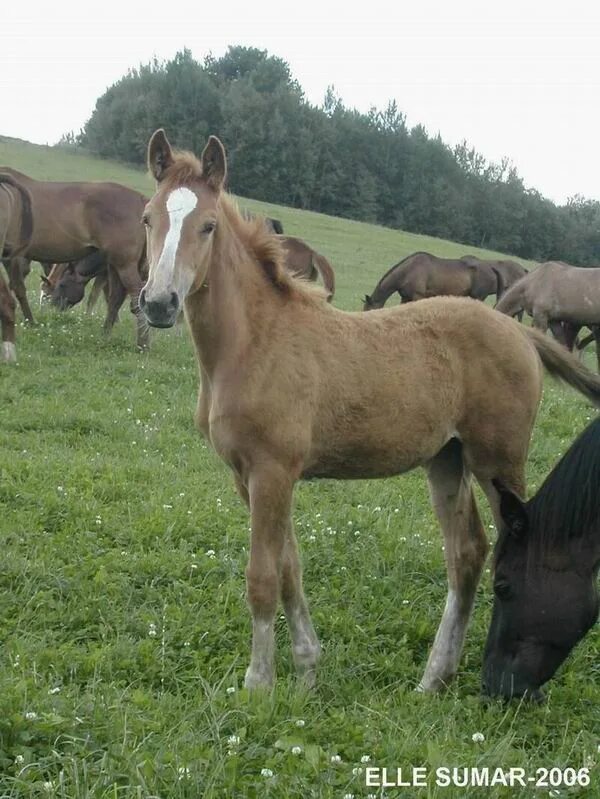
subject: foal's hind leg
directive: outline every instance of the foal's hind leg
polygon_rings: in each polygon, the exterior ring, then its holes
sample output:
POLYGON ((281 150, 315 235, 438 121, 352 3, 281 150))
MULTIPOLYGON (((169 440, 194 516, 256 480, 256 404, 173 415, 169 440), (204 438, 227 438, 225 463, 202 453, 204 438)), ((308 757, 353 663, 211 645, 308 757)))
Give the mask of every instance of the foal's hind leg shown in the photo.
POLYGON ((429 464, 428 475, 433 506, 441 525, 445 541, 445 554, 448 578, 448 593, 445 608, 419 689, 429 691, 438 689, 446 685, 456 673, 476 591, 488 549, 488 543, 478 513, 471 484, 471 475, 464 463, 461 443, 453 438, 429 464))

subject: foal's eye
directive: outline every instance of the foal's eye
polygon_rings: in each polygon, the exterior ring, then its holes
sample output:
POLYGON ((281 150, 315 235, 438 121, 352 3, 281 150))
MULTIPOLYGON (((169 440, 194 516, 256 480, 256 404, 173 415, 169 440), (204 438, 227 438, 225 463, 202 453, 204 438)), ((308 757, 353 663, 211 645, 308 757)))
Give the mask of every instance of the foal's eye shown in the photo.
POLYGON ((146 214, 144 214, 142 218, 142 223, 145 227, 149 228, 151 227, 150 222, 149 216, 146 214))
POLYGON ((502 600, 506 600, 510 598, 512 593, 511 587, 509 583, 504 581, 498 581, 494 586, 494 591, 497 597, 502 600))
POLYGON ((212 232, 215 228, 216 227, 216 223, 211 221, 204 224, 201 229, 201 233, 204 234, 208 234, 212 232))

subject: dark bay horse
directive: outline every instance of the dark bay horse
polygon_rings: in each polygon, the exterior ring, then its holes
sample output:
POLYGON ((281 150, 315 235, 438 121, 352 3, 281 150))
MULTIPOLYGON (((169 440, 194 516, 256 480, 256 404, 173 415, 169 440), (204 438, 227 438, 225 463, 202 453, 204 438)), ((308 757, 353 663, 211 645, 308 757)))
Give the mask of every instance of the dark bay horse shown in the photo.
POLYGON ((550 328, 557 339, 571 350, 579 330, 584 326, 589 327, 596 340, 598 367, 600 372, 600 268, 587 268, 575 267, 562 262, 549 261, 541 264, 510 288, 497 304, 496 309, 501 312, 513 316, 523 310, 532 316, 534 326, 543 331, 550 328))
POLYGON ((53 305, 61 310, 66 310, 78 304, 84 297, 87 284, 94 279, 94 285, 87 302, 87 311, 90 312, 101 293, 105 294, 108 310, 108 314, 105 329, 113 325, 125 295, 121 294, 116 298, 119 304, 115 311, 110 306, 115 302, 110 290, 109 267, 104 253, 97 251, 80 260, 63 264, 55 264, 47 278, 42 275, 42 291, 51 301, 53 305))
POLYGON ((292 275, 311 281, 316 281, 318 276, 320 276, 327 294, 328 301, 332 300, 335 290, 335 274, 333 268, 327 259, 299 238, 288 236, 279 236, 280 240, 283 246, 286 267, 292 275))
POLYGON ((408 256, 389 269, 377 284, 371 295, 365 295, 363 310, 370 310, 382 308, 389 297, 396 292, 400 295, 402 302, 410 302, 434 296, 460 296, 483 300, 489 295, 498 293, 498 276, 493 268, 486 265, 471 265, 460 259, 451 259, 443 258, 424 252, 417 252, 408 256))
POLYGON ((132 309, 138 319, 137 338, 138 346, 143 349, 148 346, 148 332, 138 307, 138 296, 143 283, 142 273, 145 262, 145 247, 143 229, 139 221, 147 200, 140 193, 116 183, 100 182, 60 182, 38 181, 7 167, 0 167, 27 188, 31 195, 34 226, 30 244, 25 253, 32 259, 56 262, 67 262, 80 259, 97 249, 106 254, 110 266, 118 275, 123 295, 128 294, 131 299, 132 309))
POLYGON ((575 646, 597 621, 599 607, 597 579, 600 564, 600 419, 595 419, 583 432, 555 467, 534 497, 528 503, 498 483, 502 523, 494 557, 494 608, 486 645, 483 686, 486 693, 508 697, 526 694, 539 698, 539 688, 550 679, 575 646))
POLYGON ((250 688, 271 686, 274 680, 275 622, 280 598, 289 624, 296 667, 308 684, 313 684, 320 648, 303 591, 300 561, 291 518, 295 482, 305 478, 377 478, 402 473, 422 465, 427 470, 433 505, 444 534, 449 587, 445 609, 421 683, 422 690, 440 689, 455 675, 488 544, 475 502, 472 477, 479 481, 500 524, 500 494, 493 481, 522 496, 525 491, 525 465, 531 432, 542 393, 543 366, 600 405, 600 380, 556 342, 470 298, 438 297, 371 313, 345 313, 326 302, 322 291, 292 277, 286 269, 282 244, 259 220, 246 222, 223 190, 227 158, 220 140, 210 137, 201 157, 173 151, 162 129, 149 140, 148 164, 158 186, 144 213, 150 276, 140 295, 140 306, 151 326, 172 327, 183 305, 196 350, 202 384, 195 422, 233 473, 238 492, 251 511, 250 555, 247 570, 247 597, 253 620, 252 654, 244 683, 250 688))
MULTIPOLYGON (((31 242, 33 231, 32 199, 28 190, 13 175, 0 171, 0 257, 18 258, 27 248, 31 242)), ((16 360, 15 332, 15 300, 1 273, 0 275, 0 323, 2 331, 2 352, 0 360, 10 362, 16 360)))

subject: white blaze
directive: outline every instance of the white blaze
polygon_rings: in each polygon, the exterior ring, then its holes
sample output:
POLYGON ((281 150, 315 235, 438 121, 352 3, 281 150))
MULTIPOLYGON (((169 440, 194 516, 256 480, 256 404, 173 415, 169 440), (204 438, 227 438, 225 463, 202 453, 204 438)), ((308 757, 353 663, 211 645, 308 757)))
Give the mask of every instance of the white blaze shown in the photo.
POLYGON ((185 219, 197 205, 197 196, 189 188, 179 188, 171 192, 167 200, 166 206, 169 217, 169 228, 163 244, 163 248, 154 271, 154 291, 171 290, 174 273, 176 256, 180 240, 182 228, 185 219))

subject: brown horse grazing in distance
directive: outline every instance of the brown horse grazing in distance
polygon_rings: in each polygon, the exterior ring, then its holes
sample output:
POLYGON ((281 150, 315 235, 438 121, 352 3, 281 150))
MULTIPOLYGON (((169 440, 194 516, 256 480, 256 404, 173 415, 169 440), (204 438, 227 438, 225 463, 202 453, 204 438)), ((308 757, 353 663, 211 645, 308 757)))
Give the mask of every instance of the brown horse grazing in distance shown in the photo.
POLYGON ((444 533, 449 589, 445 610, 420 687, 430 691, 446 684, 456 672, 473 601, 489 545, 476 507, 471 476, 477 477, 500 524, 499 492, 493 481, 523 496, 525 491, 525 464, 531 432, 542 393, 543 366, 600 405, 600 380, 556 342, 471 299, 440 297, 367 314, 344 312, 325 302, 322 292, 288 274, 281 241, 266 232, 262 221, 246 222, 225 193, 226 159, 221 141, 211 136, 201 157, 173 151, 162 129, 150 139, 147 159, 158 188, 144 211, 150 276, 140 296, 140 305, 151 326, 172 327, 183 304, 196 350, 202 384, 195 420, 219 455, 232 469, 237 489, 251 511, 251 536, 246 593, 253 619, 252 654, 245 681, 247 687, 270 686, 274 681, 275 621, 280 598, 286 613, 296 666, 308 683, 313 683, 320 648, 303 591, 300 562, 292 521, 293 487, 302 478, 377 478, 402 473, 422 465, 427 471, 433 503, 444 533))
POLYGON ((550 328, 557 339, 571 349, 579 331, 584 326, 589 326, 596 340, 598 367, 600 372, 600 268, 583 268, 571 266, 562 262, 551 261, 541 264, 513 286, 502 298, 495 309, 512 317, 523 310, 532 316, 534 326, 543 331, 550 328))
POLYGON ((425 252, 418 252, 410 255, 389 269, 379 281, 371 295, 365 295, 363 311, 382 308, 387 300, 394 292, 398 292, 402 302, 409 302, 432 297, 446 295, 469 297, 480 300, 498 292, 498 277, 493 268, 470 265, 459 259, 442 258, 425 252))
MULTIPOLYGON (((30 244, 33 232, 32 200, 29 191, 11 174, 0 172, 0 257, 18 258, 30 244)), ((0 322, 2 333, 2 352, 0 360, 9 362, 16 361, 15 330, 15 300, 1 273, 0 275, 0 322)))
POLYGON ((140 193, 116 183, 98 182, 60 182, 38 181, 12 169, 1 167, 26 187, 31 194, 34 228, 30 244, 25 254, 36 260, 66 262, 81 259, 97 248, 105 253, 112 268, 117 274, 125 292, 130 296, 132 309, 137 319, 137 343, 142 350, 148 346, 148 331, 138 307, 138 296, 143 283, 142 273, 145 263, 145 247, 143 230, 140 220, 146 200, 140 193))
POLYGON ((316 281, 319 274, 327 293, 327 298, 330 302, 335 292, 335 273, 329 261, 299 238, 288 236, 278 236, 283 246, 286 267, 292 275, 311 281, 316 281))

